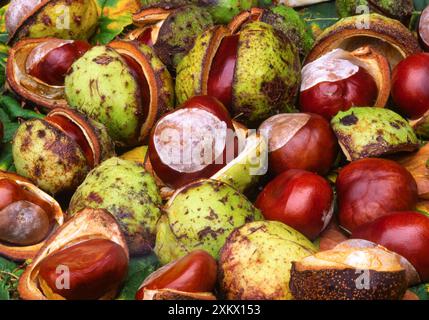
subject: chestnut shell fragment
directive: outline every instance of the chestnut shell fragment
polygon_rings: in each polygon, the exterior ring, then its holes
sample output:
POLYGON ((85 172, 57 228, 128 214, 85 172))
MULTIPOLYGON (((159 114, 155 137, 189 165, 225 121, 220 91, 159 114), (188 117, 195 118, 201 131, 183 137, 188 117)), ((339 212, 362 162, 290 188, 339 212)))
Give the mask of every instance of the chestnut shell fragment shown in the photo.
MULTIPOLYGON (((63 224, 65 217, 60 205, 50 196, 46 193, 38 188, 25 178, 13 173, 0 171, 0 179, 8 179, 12 180, 24 188, 35 194, 35 195, 51 205, 52 212, 50 212, 51 224, 51 228, 50 233, 54 232, 55 229, 63 224)), ((0 242, 0 254, 13 260, 24 260, 33 258, 44 244, 47 240, 44 240, 36 244, 21 246, 0 242)))
POLYGON ((398 21, 378 14, 370 14, 361 16, 354 16, 343 19, 323 31, 316 41, 313 48, 306 58, 306 62, 312 61, 332 50, 336 48, 341 48, 352 51, 364 45, 370 45, 378 51, 383 53, 389 61, 392 68, 401 60, 410 55, 421 51, 418 41, 411 32, 402 24, 398 21))
POLYGON ((213 21, 211 16, 205 8, 193 5, 190 3, 177 7, 173 5, 169 7, 164 4, 158 4, 154 7, 148 7, 133 15, 133 23, 139 27, 128 34, 127 38, 145 43, 153 47, 156 54, 173 74, 178 64, 194 45, 195 38, 206 29, 213 27, 213 21))
POLYGON ((44 42, 52 41, 57 39, 51 38, 39 38, 37 39, 26 39, 19 42, 10 50, 10 54, 8 58, 6 70, 7 78, 7 83, 13 91, 25 100, 48 109, 53 109, 59 107, 67 107, 68 105, 64 95, 64 86, 53 86, 45 83, 33 77, 27 73, 26 68, 27 59, 34 48, 44 42))
POLYGON ((8 42, 12 44, 21 39, 29 37, 34 38, 38 38, 48 36, 52 36, 71 39, 82 39, 89 38, 94 32, 96 28, 98 17, 98 11, 96 2, 92 0, 13 0, 9 5, 6 15, 6 27, 9 35, 8 42), (67 21, 65 14, 71 15, 71 19, 67 21))
POLYGON ((302 300, 395 300, 401 299, 405 292, 407 287, 406 271, 401 257, 383 247, 361 240, 350 240, 342 243, 330 250, 321 252, 292 263, 290 287, 295 299, 302 300))

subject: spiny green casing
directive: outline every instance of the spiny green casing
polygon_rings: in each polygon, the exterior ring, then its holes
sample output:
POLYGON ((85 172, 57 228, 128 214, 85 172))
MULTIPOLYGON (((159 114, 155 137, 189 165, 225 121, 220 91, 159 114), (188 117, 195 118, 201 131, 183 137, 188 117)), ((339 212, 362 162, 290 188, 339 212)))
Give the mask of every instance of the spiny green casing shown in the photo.
MULTIPOLYGON (((104 124, 107 128, 110 135, 114 140, 126 145, 132 145, 136 143, 139 137, 142 121, 143 113, 137 92, 140 85, 119 53, 109 47, 101 46, 95 46, 73 64, 70 72, 65 78, 65 96, 70 106, 104 124)), ((166 68, 149 47, 141 45, 140 50, 148 59, 155 72, 160 88, 158 95, 160 113, 168 111, 172 106, 174 97, 172 80, 166 68)))
POLYGON ((165 7, 176 8, 184 5, 193 4, 204 8, 209 11, 213 19, 216 24, 226 24, 231 21, 233 17, 242 11, 247 10, 258 5, 258 0, 141 0, 143 8, 154 7, 165 7))
POLYGON ((267 172, 268 164, 268 146, 265 139, 255 133, 247 138, 244 150, 232 161, 210 178, 225 182, 229 184, 239 191, 244 192, 248 191, 251 187, 258 183, 259 179, 267 172))
POLYGON ((247 10, 258 5, 258 0, 197 0, 197 3, 202 6, 207 7, 213 18, 216 24, 225 24, 230 22, 234 16, 242 11, 247 10))
POLYGON ((100 142, 101 149, 101 153, 100 157, 103 161, 115 155, 115 146, 107 131, 105 126, 102 124, 96 121, 89 118, 87 118, 87 121, 91 124, 94 131, 98 137, 100 142))
POLYGON ((158 86, 158 96, 157 94, 158 113, 157 118, 158 118, 167 112, 172 110, 174 107, 175 94, 174 89, 174 82, 172 77, 163 63, 158 57, 154 51, 150 46, 140 45, 139 49, 145 57, 153 69, 156 82, 158 86))
MULTIPOLYGON (((32 119, 21 124, 17 131, 13 140, 12 151, 15 165, 18 173, 30 179, 42 189, 52 194, 54 194, 64 191, 72 191, 82 182, 89 171, 91 169, 83 152, 78 143, 58 128, 42 119, 32 119)), ((88 139, 97 139, 99 147, 96 152, 100 152, 100 159, 104 160, 115 155, 114 145, 107 132, 106 128, 101 124, 82 115, 79 115, 86 123, 91 132, 87 134, 88 139)))
POLYGON ((292 295, 289 289, 290 271, 292 261, 297 261, 316 252, 315 246, 304 236, 292 228, 280 222, 274 221, 259 221, 246 224, 240 228, 236 229, 228 238, 220 253, 219 266, 219 282, 221 290, 227 299, 242 300, 255 299, 271 300, 276 299, 292 299, 292 295))
POLYGON ((367 6, 370 12, 380 13, 395 19, 404 20, 410 17, 414 9, 414 5, 412 0, 345 0, 337 0, 336 3, 338 13, 342 17, 346 17, 359 14, 368 13, 361 10, 365 8, 361 6, 367 6))
POLYGON ((157 40, 154 46, 155 51, 164 64, 170 67, 170 69, 175 70, 178 64, 192 47, 194 44, 195 38, 205 30, 213 26, 213 21, 211 15, 203 8, 191 5, 180 7, 172 11, 172 12, 163 23, 160 29, 157 40))
POLYGON ((194 47, 189 52, 181 61, 178 65, 176 72, 177 72, 175 89, 177 101, 180 105, 193 96, 202 94, 202 76, 206 54, 211 40, 214 34, 213 29, 209 29, 199 36, 195 41, 194 47))
POLYGON ((252 22, 243 27, 239 34, 239 38, 236 67, 233 82, 233 90, 232 107, 234 115, 243 114, 243 121, 249 124, 259 123, 274 114, 281 112, 287 112, 292 110, 300 79, 300 61, 296 46, 281 32, 277 31, 271 26, 262 22, 252 22))
POLYGON ((419 142, 413 130, 407 121, 399 115, 389 109, 369 107, 354 107, 347 111, 338 113, 331 121, 332 127, 339 141, 340 145, 348 160, 355 160, 370 157, 376 157, 388 154, 404 151, 413 151, 419 147, 419 142))
POLYGON ((279 5, 270 8, 264 11, 260 20, 273 26, 274 28, 284 32, 299 49, 300 53, 304 55, 310 51, 313 45, 314 41, 311 29, 307 28, 306 24, 297 12, 293 8, 283 5, 279 5))
POLYGON ((66 0, 59 0, 55 1, 49 1, 39 10, 33 13, 17 30, 13 38, 13 42, 26 37, 32 38, 51 37, 66 39, 88 39, 95 31, 98 21, 98 11, 96 3, 92 0, 76 0, 72 1, 66 0))
POLYGON ((357 7, 364 5, 368 5, 368 1, 366 0, 336 0, 336 5, 337 11, 340 17, 346 17, 355 15, 360 14, 364 13, 362 12, 357 12, 357 7))
POLYGON ((111 213, 117 220, 121 227, 127 240, 128 247, 132 255, 149 253, 152 249, 154 244, 156 228, 156 224, 161 214, 160 208, 162 201, 157 187, 153 177, 145 171, 144 167, 134 162, 113 157, 105 161, 89 173, 85 180, 76 191, 71 200, 68 212, 70 214, 74 214, 85 208, 100 208, 105 209, 111 213))
POLYGON ((166 264, 195 249, 204 249, 216 258, 228 235, 236 228, 250 221, 263 219, 260 211, 254 207, 248 199, 229 185, 220 181, 210 180, 201 180, 190 184, 176 192, 165 207, 165 215, 158 223, 155 251, 161 263, 166 264))
POLYGON ((139 128, 139 121, 136 115, 140 112, 136 94, 138 83, 131 73, 122 57, 114 50, 104 46, 96 46, 90 50, 73 64, 70 72, 65 81, 65 95, 70 106, 106 125, 112 138, 116 140, 123 141, 134 139, 139 128))
MULTIPOLYGON (((263 22, 252 22, 244 26, 239 33, 239 37, 236 64, 233 82, 232 104, 230 108, 235 116, 240 115, 239 120, 249 125, 256 125, 275 113, 292 111, 295 98, 300 80, 300 63, 298 51, 295 46, 284 33, 263 22)), ((202 84, 202 72, 206 63, 206 54, 209 43, 213 36, 214 29, 211 29, 200 36, 196 41, 195 45, 188 55, 184 57, 177 69, 176 92, 178 102, 182 103, 194 95, 204 94, 202 84)))
POLYGON ((82 151, 76 143, 62 131, 41 119, 32 119, 21 124, 18 129, 13 140, 12 152, 17 173, 31 180, 42 189, 52 194, 66 190, 72 190, 78 186, 83 180, 90 169, 82 151))

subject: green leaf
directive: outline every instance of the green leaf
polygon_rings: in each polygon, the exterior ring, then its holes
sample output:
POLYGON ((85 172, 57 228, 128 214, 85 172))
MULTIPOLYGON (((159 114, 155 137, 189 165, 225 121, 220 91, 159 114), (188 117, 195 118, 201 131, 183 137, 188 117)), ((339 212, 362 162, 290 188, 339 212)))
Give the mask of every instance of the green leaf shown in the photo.
POLYGON ((10 300, 10 296, 9 291, 7 288, 5 283, 0 283, 0 300, 10 300))
POLYGON ((136 258, 131 259, 128 270, 128 274, 127 278, 118 298, 118 300, 135 300, 135 295, 139 287, 146 277, 157 269, 159 265, 156 255, 152 254, 147 256, 136 258))
POLYGON ((112 19, 106 16, 99 17, 99 30, 97 34, 93 37, 92 42, 96 44, 106 44, 113 40, 117 36, 121 34, 126 26, 132 24, 132 17, 131 13, 126 15, 120 16, 114 19, 112 19))
POLYGON ((421 300, 429 300, 429 284, 420 284, 420 285, 410 288, 411 291, 417 295, 420 299, 421 300))
POLYGON ((44 115, 31 110, 22 108, 19 102, 15 100, 15 99, 11 97, 6 95, 2 95, 1 97, 0 95, 0 104, 8 114, 11 120, 16 120, 19 118, 25 119, 26 120, 34 118, 42 118, 45 116, 44 115))
POLYGON ((3 143, 7 143, 11 141, 19 125, 17 122, 12 122, 9 117, 9 116, 4 109, 0 109, 0 121, 2 122, 3 126, 4 134, 3 139, 3 143))
POLYGON ((8 300, 12 298, 17 297, 17 290, 18 278, 22 275, 23 270, 19 269, 18 266, 14 263, 1 257, 0 258, 0 300, 8 300))
POLYGON ((332 2, 321 3, 309 6, 304 8, 300 10, 300 14, 301 14, 305 22, 311 27, 313 31, 316 29, 316 35, 317 33, 317 29, 322 30, 330 26, 335 23, 340 19, 338 15, 336 10, 335 1, 330 1, 332 2))
MULTIPOLYGON (((0 8, 0 31, 1 33, 5 33, 6 31, 5 14, 9 5, 10 4, 7 4, 0 8)), ((5 42, 7 41, 2 41, 0 40, 1 42, 5 42)))
POLYGON ((106 44, 122 33, 126 27, 132 24, 132 14, 139 10, 139 3, 135 0, 97 0, 97 4, 99 8, 100 15, 99 20, 99 27, 98 31, 91 41, 95 44, 106 44))
POLYGON ((11 142, 14 136, 16 131, 20 125, 18 121, 20 118, 25 120, 35 118, 42 118, 45 116, 31 110, 25 109, 22 108, 18 101, 11 97, 7 95, 0 95, 0 121, 2 122, 4 131, 3 144, 0 149, 0 169, 8 171, 15 171, 12 154, 12 147, 11 142))
POLYGON ((0 170, 9 171, 15 171, 13 165, 12 147, 13 146, 9 143, 4 146, 3 147, 2 151, 0 154, 0 170))
POLYGON ((0 270, 11 272, 15 269, 16 269, 17 265, 13 262, 6 259, 2 257, 0 257, 0 270))
POLYGON ((414 4, 416 12, 417 11, 421 11, 429 5, 429 0, 414 0, 414 4))

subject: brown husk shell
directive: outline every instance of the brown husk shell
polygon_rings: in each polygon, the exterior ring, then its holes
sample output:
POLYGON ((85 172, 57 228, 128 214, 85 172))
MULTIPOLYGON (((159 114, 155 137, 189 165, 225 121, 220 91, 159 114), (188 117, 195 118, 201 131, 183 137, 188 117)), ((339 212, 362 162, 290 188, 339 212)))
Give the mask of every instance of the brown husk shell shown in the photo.
POLYGON ((212 293, 208 292, 186 292, 170 289, 159 289, 155 290, 144 290, 144 296, 143 300, 216 300, 216 297, 212 293))
POLYGON ((358 28, 357 22, 363 17, 355 16, 343 19, 327 29, 320 35, 316 41, 312 50, 308 55, 306 59, 307 63, 313 61, 336 48, 341 48, 350 51, 354 50, 365 45, 369 45, 381 52, 387 57, 392 68, 401 60, 410 55, 421 52, 417 39, 414 36, 405 26, 398 21, 376 14, 369 14, 369 28, 358 28))
POLYGON ((147 8, 149 9, 144 9, 138 13, 133 15, 133 24, 139 27, 129 32, 125 37, 130 40, 135 40, 149 27, 158 27, 157 34, 160 30, 160 27, 154 26, 158 23, 166 20, 170 14, 170 10, 165 9, 161 8, 147 8))
POLYGON ((59 107, 67 107, 68 105, 64 97, 64 86, 53 86, 45 83, 33 77, 26 72, 26 62, 29 55, 33 49, 43 42, 50 41, 54 38, 39 38, 37 39, 27 39, 19 41, 10 51, 6 67, 7 83, 14 92, 25 100, 48 109, 53 109, 59 107))
MULTIPOLYGON (((19 281, 18 287, 18 291, 21 298, 27 300, 47 300, 47 298, 40 289, 38 283, 38 267, 41 261, 53 253, 83 241, 93 239, 106 239, 115 242, 123 248, 127 256, 129 255, 125 239, 114 217, 104 209, 85 209, 75 215, 53 233, 40 250, 29 266, 25 270, 19 281)), ((101 299, 112 299, 116 294, 116 292, 110 292, 101 299)))
MULTIPOLYGON (((52 229, 50 232, 51 234, 60 226, 64 223, 65 216, 59 204, 49 195, 34 185, 28 180, 25 178, 13 173, 2 171, 0 169, 0 179, 9 179, 14 181, 20 185, 20 186, 24 187, 35 194, 46 202, 51 204, 52 212, 51 210, 52 218, 52 229)), ((44 244, 47 240, 40 242, 40 243, 28 246, 17 246, 0 242, 0 255, 4 256, 13 260, 24 260, 33 258, 44 244)))
POLYGON ((170 14, 170 10, 165 9, 156 7, 157 8, 152 8, 144 9, 138 13, 134 14, 132 18, 133 19, 133 23, 137 26, 142 27, 147 26, 145 25, 156 23, 163 20, 170 14))
POLYGON ((392 157, 392 159, 396 161, 408 170, 412 175, 416 181, 417 185, 419 198, 422 199, 429 200, 429 170, 428 166, 429 154, 429 144, 427 144, 418 151, 414 153, 410 154, 405 154, 392 157))
POLYGON ((300 300, 397 300, 402 298, 408 288, 409 280, 414 283, 412 266, 404 258, 384 248, 368 241, 356 239, 343 242, 330 250, 317 253, 300 261, 292 263, 290 288, 295 299, 300 300), (360 252, 369 250, 374 247, 377 251, 370 254, 368 259, 375 259, 374 267, 363 270, 350 266, 347 261, 357 248, 360 252), (368 287, 358 287, 358 284, 366 285, 360 279, 366 273, 368 287), (382 264, 384 269, 377 270, 376 265, 389 262, 389 265, 382 264), (384 261, 381 255, 391 256, 384 261), (378 254, 380 261, 373 254, 378 254))
POLYGON ((21 32, 24 27, 25 22, 29 19, 50 2, 52 0, 41 0, 39 4, 34 7, 31 11, 27 12, 25 16, 18 23, 13 31, 14 32, 10 34, 8 39, 8 43, 12 43, 14 42, 16 37, 18 36, 19 38, 19 33, 21 32))
POLYGON ((154 70, 150 63, 150 57, 148 57, 139 49, 139 45, 137 42, 129 41, 113 41, 108 44, 108 46, 118 52, 119 54, 128 56, 135 60, 141 67, 145 76, 147 82, 150 89, 150 101, 147 116, 144 122, 140 127, 139 141, 143 141, 148 134, 159 117, 165 113, 170 109, 166 103, 169 99, 164 97, 165 92, 162 91, 162 83, 160 73, 164 70, 154 70))
POLYGON ((231 31, 233 33, 237 32, 245 22, 254 21, 260 20, 264 12, 264 9, 258 8, 251 8, 250 10, 242 11, 241 13, 234 17, 234 18, 228 25, 228 27, 231 31))
POLYGON ((379 107, 385 107, 388 101, 390 96, 391 86, 391 75, 389 62, 386 57, 379 52, 375 49, 370 46, 364 46, 353 51, 352 55, 361 61, 361 63, 365 66, 365 70, 372 76, 376 83, 378 90, 378 95, 374 106, 379 107))
POLYGON ((405 271, 393 272, 380 272, 372 270, 368 270, 371 283, 378 284, 372 290, 358 289, 357 290, 355 280, 357 276, 356 269, 347 268, 343 269, 331 269, 313 270, 309 269, 298 271, 297 263, 293 261, 291 271, 291 277, 290 288, 296 300, 396 300, 401 299, 406 290, 405 279, 405 271), (316 283, 314 279, 318 279, 316 283))

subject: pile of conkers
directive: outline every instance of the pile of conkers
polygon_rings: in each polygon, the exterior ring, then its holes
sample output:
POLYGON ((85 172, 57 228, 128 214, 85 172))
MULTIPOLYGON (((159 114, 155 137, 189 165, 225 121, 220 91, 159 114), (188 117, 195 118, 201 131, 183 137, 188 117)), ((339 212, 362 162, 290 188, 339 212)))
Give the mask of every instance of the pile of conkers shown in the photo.
MULTIPOLYGON (((46 117, 20 121, 11 143, 15 173, 0 171, 0 255, 16 261, 30 260, 19 280, 18 291, 21 299, 85 300, 116 299, 123 288, 132 259, 156 255, 158 269, 148 276, 134 292, 136 300, 297 299, 322 300, 403 299, 409 289, 429 281, 429 212, 427 208, 429 176, 427 144, 429 137, 429 52, 429 8, 422 12, 417 36, 402 23, 409 22, 413 8, 410 0, 377 6, 371 0, 368 28, 359 28, 359 17, 353 14, 354 1, 335 1, 341 19, 314 38, 298 12, 281 4, 258 8, 256 2, 235 6, 235 2, 153 1, 132 13, 133 23, 117 39, 102 45, 93 41, 100 9, 96 1, 12 0, 6 15, 10 49, 6 70, 7 89, 26 107, 36 107, 46 117), (75 17, 68 33, 48 22, 56 18, 57 6, 65 6, 75 17)), ((0 122, 0 140, 10 133, 9 124, 0 122)))

